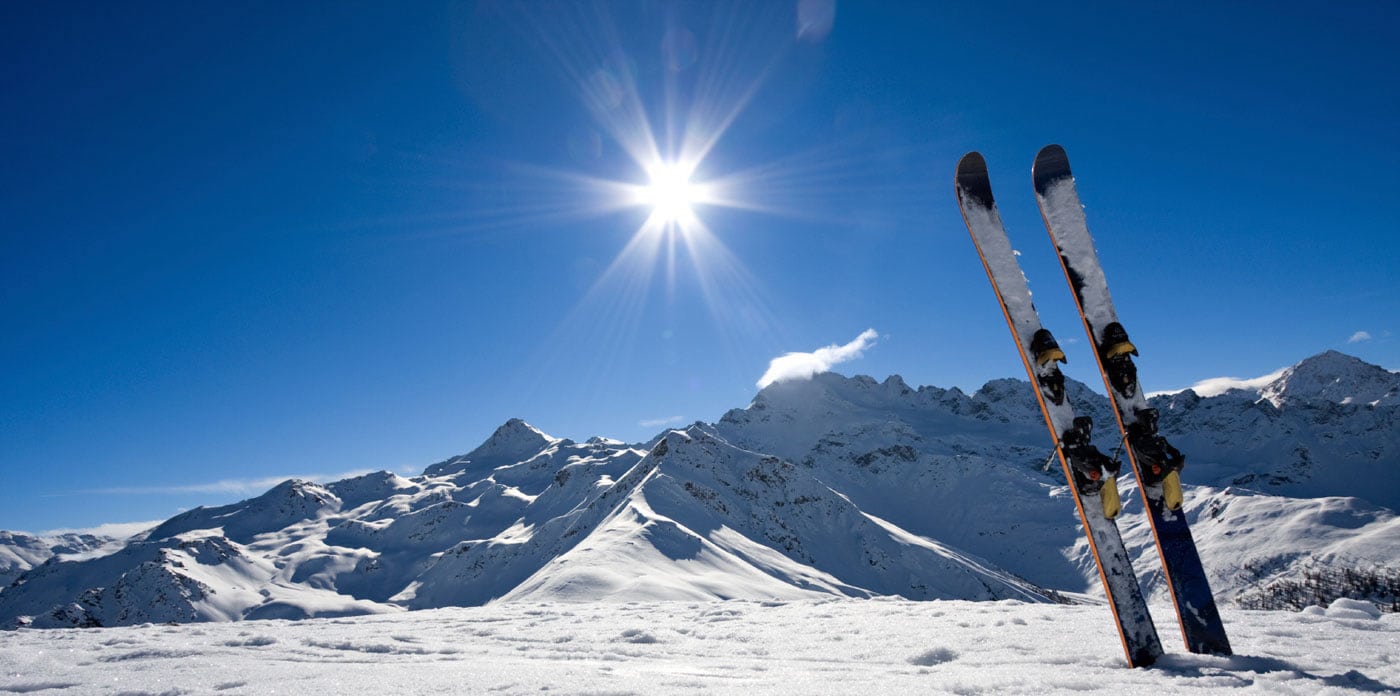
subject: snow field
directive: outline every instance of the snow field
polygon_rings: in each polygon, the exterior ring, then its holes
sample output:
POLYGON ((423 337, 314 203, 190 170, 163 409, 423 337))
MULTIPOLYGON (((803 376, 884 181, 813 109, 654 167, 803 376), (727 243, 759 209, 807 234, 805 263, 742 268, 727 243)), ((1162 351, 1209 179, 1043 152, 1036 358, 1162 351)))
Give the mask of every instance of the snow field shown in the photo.
MULTIPOLYGON (((1369 604, 1347 600, 1297 613, 1224 611, 1238 655, 1224 658, 1183 653, 1174 625, 1162 621, 1161 631, 1169 652, 1154 669, 1127 669, 1106 607, 967 601, 914 602, 879 598, 781 602, 511 603, 347 618, 0 632, 0 693, 90 694, 553 693, 580 694, 784 693, 803 694, 902 693, 998 694, 1037 693, 1191 694, 1241 690, 1247 693, 1290 694, 1394 693, 1400 686, 1400 614, 1380 614, 1369 604)), ((1170 609, 1156 605, 1154 615, 1166 620, 1170 609)))

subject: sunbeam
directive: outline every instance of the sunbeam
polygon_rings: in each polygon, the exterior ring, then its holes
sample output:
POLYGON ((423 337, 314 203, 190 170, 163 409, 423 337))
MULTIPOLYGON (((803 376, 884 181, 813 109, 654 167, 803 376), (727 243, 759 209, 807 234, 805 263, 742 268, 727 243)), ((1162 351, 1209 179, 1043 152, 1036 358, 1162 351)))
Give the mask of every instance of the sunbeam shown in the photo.
POLYGON ((580 211, 601 212, 627 207, 642 208, 647 214, 627 246, 597 283, 609 283, 625 265, 646 262, 662 264, 667 301, 675 299, 678 262, 688 262, 712 317, 723 323, 728 283, 718 283, 708 275, 718 266, 736 269, 735 276, 748 276, 741 263, 701 220, 704 207, 734 207, 727 202, 738 198, 702 176, 705 161, 748 104, 793 40, 763 40, 753 23, 742 21, 737 7, 716 9, 729 17, 717 23, 724 29, 706 38, 703 56, 693 35, 673 19, 659 41, 662 86, 659 110, 649 111, 638 76, 640 69, 620 42, 623 33, 600 6, 569 7, 563 13, 535 17, 525 24, 535 43, 546 49, 600 130, 608 134, 631 161, 636 178, 630 181, 563 172, 551 175, 557 181, 571 181, 588 190, 599 200, 594 207, 580 206, 580 211), (629 253, 641 238, 655 239, 659 245, 655 256, 629 253))
MULTIPOLYGON (((586 216, 638 214, 630 239, 586 290, 546 345, 549 352, 581 338, 601 347, 614 366, 590 365, 597 378, 658 346, 647 338, 666 334, 659 357, 666 363, 664 342, 673 332, 664 326, 685 321, 684 302, 697 301, 709 323, 708 334, 730 361, 756 350, 775 353, 783 343, 782 327, 759 280, 723 240, 743 218, 725 214, 725 226, 718 229, 704 219, 726 209, 747 213, 820 217, 810 201, 800 201, 788 188, 824 176, 840 177, 842 171, 878 169, 878 162, 857 168, 826 151, 831 164, 825 168, 809 159, 754 161, 749 144, 729 146, 726 139, 756 103, 768 95, 764 88, 789 75, 793 57, 802 54, 791 6, 720 4, 700 6, 667 6, 644 27, 616 24, 603 4, 563 3, 545 11, 530 3, 511 7, 511 21, 531 45, 539 49, 582 106, 602 142, 580 168, 565 170, 517 164, 513 169, 550 184, 550 195, 569 199, 556 210, 586 216), (712 13, 703 36, 692 33, 682 14, 712 13), (655 335, 642 330, 643 322, 661 322, 655 335), (647 307, 658 302, 659 316, 647 307)), ((567 355, 554 355, 541 362, 566 363, 567 355)))

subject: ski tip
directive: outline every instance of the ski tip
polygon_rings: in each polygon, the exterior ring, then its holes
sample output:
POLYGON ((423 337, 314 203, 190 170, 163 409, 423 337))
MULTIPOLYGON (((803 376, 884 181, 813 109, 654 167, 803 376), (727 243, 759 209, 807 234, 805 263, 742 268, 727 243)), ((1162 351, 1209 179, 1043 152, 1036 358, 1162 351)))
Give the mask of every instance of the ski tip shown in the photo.
POLYGON ((1033 179, 1036 192, 1043 195, 1053 183, 1063 178, 1072 177, 1071 171, 1067 155, 1063 147, 1053 144, 1042 148, 1035 158, 1033 169, 1033 179))
POLYGON ((956 171, 956 186, 960 199, 967 198, 981 207, 991 208, 995 206, 985 160, 980 153, 973 151, 963 156, 958 163, 956 171))

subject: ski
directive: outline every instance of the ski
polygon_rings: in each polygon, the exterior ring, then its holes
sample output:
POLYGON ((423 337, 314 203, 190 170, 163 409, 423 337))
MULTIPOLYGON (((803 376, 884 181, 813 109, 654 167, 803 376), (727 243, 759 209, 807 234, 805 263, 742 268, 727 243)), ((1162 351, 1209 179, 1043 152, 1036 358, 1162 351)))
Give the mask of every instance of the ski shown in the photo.
POLYGON ((1158 412, 1150 407, 1137 379, 1137 369, 1131 357, 1139 354, 1117 317, 1090 233, 1065 150, 1056 144, 1040 150, 1033 165, 1034 188, 1042 217, 1057 249, 1067 281, 1071 287, 1106 388, 1112 399, 1121 436, 1127 444, 1126 452, 1149 512, 1149 519, 1187 650, 1196 653, 1231 654, 1231 648, 1184 512, 1179 472, 1185 458, 1157 432, 1158 412))
POLYGON ((1077 416, 1065 393, 1064 377, 1057 364, 1066 360, 1050 332, 1042 327, 1027 284, 1006 234, 992 195, 985 160, 975 151, 964 156, 957 165, 956 190, 960 208, 1018 348, 1071 491, 1117 625, 1127 661, 1131 667, 1151 665, 1162 653, 1162 647, 1115 520, 1119 509, 1115 463, 1090 444, 1091 419, 1077 416))

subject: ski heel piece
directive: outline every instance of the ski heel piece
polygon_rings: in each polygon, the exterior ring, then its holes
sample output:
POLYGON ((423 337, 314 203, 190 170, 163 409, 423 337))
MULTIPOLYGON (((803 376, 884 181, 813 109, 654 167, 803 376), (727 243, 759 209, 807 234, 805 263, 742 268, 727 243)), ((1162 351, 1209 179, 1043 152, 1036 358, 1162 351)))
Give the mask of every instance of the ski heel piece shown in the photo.
POLYGON ((1099 495, 1104 484, 1101 470, 1088 468, 1079 460, 1075 460, 1070 463, 1073 471, 1073 484, 1080 495, 1087 496, 1099 495))
POLYGON ((1183 494, 1178 471, 1170 471, 1163 479, 1162 483, 1163 493, 1163 500, 1167 508, 1173 510, 1180 510, 1183 504, 1183 494))
MULTIPOLYGON (((1073 419, 1071 428, 1065 431, 1061 440, 1063 450, 1073 473, 1073 483, 1081 495, 1110 495, 1113 500, 1112 505, 1115 510, 1121 508, 1115 484, 1109 492, 1104 492, 1105 484, 1115 481, 1120 466, 1101 452, 1091 443, 1092 419, 1086 416, 1080 416, 1073 419)), ((1107 514, 1110 503, 1106 499, 1103 505, 1107 514)), ((1115 513, 1106 515, 1111 520, 1115 513)))
POLYGON ((1111 520, 1116 518, 1121 511, 1121 502, 1115 476, 1109 476, 1104 481, 1100 494, 1103 511, 1106 518, 1111 520))

